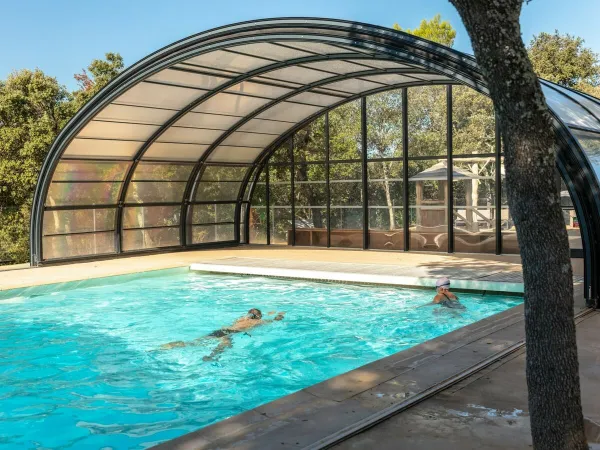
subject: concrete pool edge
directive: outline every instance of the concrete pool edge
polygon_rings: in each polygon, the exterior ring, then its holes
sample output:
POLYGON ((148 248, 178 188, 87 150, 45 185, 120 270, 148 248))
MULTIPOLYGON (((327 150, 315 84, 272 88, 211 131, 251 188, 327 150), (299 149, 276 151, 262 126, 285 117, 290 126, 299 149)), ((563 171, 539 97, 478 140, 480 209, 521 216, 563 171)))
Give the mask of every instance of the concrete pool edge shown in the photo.
MULTIPOLYGON (((395 276, 310 270, 226 265, 227 264, 219 264, 194 263, 189 266, 191 271, 223 274, 250 275, 304 280, 383 285, 413 288, 424 288, 431 289, 435 284, 436 278, 404 276, 400 275, 395 276)), ((517 283, 458 279, 452 278, 452 289, 470 292, 502 293, 512 295, 523 295, 524 289, 523 283, 517 283)))
POLYGON ((247 449, 282 448, 302 448, 314 444, 339 430, 362 420, 395 404, 403 402, 460 372, 466 370, 487 358, 505 350, 524 339, 523 304, 384 358, 303 389, 294 393, 154 447, 155 450, 182 449, 242 448, 247 449))

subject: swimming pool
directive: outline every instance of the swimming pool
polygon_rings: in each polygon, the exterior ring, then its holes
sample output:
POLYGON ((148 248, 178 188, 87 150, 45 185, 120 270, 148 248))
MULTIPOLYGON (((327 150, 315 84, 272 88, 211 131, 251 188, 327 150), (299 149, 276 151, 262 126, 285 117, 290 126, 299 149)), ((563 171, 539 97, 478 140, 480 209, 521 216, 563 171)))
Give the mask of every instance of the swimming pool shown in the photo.
POLYGON ((0 299, 0 431, 0 448, 145 448, 218 421, 520 304, 522 297, 461 294, 466 311, 448 310, 438 306, 424 306, 432 299, 433 291, 261 278, 165 271, 163 275, 105 279, 102 285, 0 299), (217 361, 203 362, 215 344, 160 350, 160 345, 173 341, 190 341, 229 324, 253 307, 267 311, 286 311, 285 319, 233 336, 233 347, 225 351, 217 361))

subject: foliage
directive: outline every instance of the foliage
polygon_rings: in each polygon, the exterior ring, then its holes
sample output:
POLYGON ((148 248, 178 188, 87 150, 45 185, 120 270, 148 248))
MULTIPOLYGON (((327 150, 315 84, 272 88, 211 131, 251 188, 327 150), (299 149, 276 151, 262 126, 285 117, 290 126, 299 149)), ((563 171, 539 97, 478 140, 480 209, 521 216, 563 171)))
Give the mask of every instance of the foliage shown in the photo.
POLYGON ((438 14, 429 20, 423 19, 418 27, 413 29, 402 29, 396 22, 393 26, 394 29, 408 33, 428 40, 436 42, 449 47, 453 46, 456 35, 456 31, 447 20, 441 21, 441 15, 438 14))
POLYGON ((28 260, 29 218, 33 195, 41 166, 53 141, 59 132, 81 105, 123 68, 122 58, 117 54, 107 54, 107 61, 93 60, 88 69, 92 75, 79 90, 71 93, 54 78, 46 75, 40 70, 23 70, 13 73, 4 81, 0 81, 0 261, 17 262, 24 262, 28 260))
POLYGON ((99 91, 123 70, 124 66, 123 59, 119 53, 105 53, 105 60, 100 60, 96 59, 92 61, 87 70, 84 69, 81 73, 74 75, 80 87, 74 94, 74 101, 73 105, 77 111, 80 108, 99 91))
POLYGON ((535 71, 540 77, 567 87, 578 89, 596 96, 600 96, 600 65, 597 54, 584 46, 584 39, 566 34, 562 35, 556 30, 554 34, 541 33, 533 38, 528 48, 528 52, 535 71))

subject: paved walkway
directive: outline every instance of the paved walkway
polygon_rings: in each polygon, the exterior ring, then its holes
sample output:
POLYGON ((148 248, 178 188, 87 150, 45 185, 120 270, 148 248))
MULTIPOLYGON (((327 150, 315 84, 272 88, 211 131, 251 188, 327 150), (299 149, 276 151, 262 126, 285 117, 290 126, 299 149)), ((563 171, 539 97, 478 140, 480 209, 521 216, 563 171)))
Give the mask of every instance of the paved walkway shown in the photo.
POLYGON ((191 251, 118 258, 98 261, 33 268, 20 266, 20 270, 1 270, 14 269, 15 265, 0 267, 0 290, 97 278, 178 267, 184 267, 201 261, 210 262, 227 258, 242 258, 259 259, 263 261, 279 261, 275 264, 286 264, 295 261, 308 261, 312 263, 337 263, 370 264, 380 266, 395 266, 392 270, 397 271, 409 268, 426 271, 433 274, 457 270, 465 271, 472 270, 473 274, 520 271, 520 260, 518 256, 510 255, 455 255, 426 253, 382 252, 374 251, 327 249, 314 249, 283 247, 259 247, 248 246, 228 249, 191 251))
MULTIPOLYGON (((422 403, 334 447, 338 450, 389 450, 401 448, 416 450, 514 449, 531 449, 531 441, 525 375, 525 349, 422 403)), ((598 363, 600 352, 600 340, 597 333, 600 328, 600 313, 596 312, 582 319, 577 327, 583 409, 584 415, 593 422, 600 423, 600 367, 598 363)))

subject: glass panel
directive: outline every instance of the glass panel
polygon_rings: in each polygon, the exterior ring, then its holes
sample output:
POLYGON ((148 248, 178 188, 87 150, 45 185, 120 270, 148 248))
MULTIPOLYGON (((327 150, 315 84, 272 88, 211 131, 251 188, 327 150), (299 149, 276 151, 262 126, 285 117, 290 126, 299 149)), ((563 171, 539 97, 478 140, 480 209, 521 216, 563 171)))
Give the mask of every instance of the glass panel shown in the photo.
POLYGON ((175 126, 203 128, 204 129, 209 129, 228 130, 233 125, 239 121, 241 117, 218 114, 198 113, 192 111, 187 113, 176 122, 175 126))
POLYGON ((554 84, 553 87, 561 92, 565 93, 566 95, 580 103, 586 108, 590 110, 596 118, 600 118, 600 103, 597 98, 595 101, 582 94, 571 91, 561 86, 554 84))
POLYGON ((295 166, 295 211, 296 245, 303 246, 327 246, 327 203, 326 178, 326 169, 325 164, 306 164, 300 163, 295 166))
POLYGON ((176 246, 180 245, 180 227, 172 227, 170 228, 156 228, 141 230, 123 230, 122 241, 123 251, 129 251, 153 248, 176 246))
POLYGON ((402 131, 402 90, 395 90, 373 95, 367 97, 367 158, 371 159, 384 158, 399 158, 403 156, 402 148, 403 144, 402 131))
POLYGON ((235 228, 234 224, 223 224, 219 225, 197 225, 192 227, 192 242, 196 244, 227 241, 231 241, 235 240, 235 228))
POLYGON ((125 201, 127 203, 179 203, 183 201, 183 197, 187 182, 174 182, 170 181, 164 182, 156 181, 136 182, 132 181, 128 190, 125 201))
POLYGON ((262 153, 263 149, 261 148, 252 148, 231 146, 219 145, 210 155, 207 159, 210 162, 226 162, 249 163, 254 162, 258 156, 262 153))
POLYGON ((205 152, 208 149, 209 145, 190 144, 166 143, 153 143, 144 154, 143 159, 149 160, 154 159, 181 161, 197 161, 205 152))
POLYGON ((380 75, 374 75, 363 77, 362 78, 366 80, 370 80, 375 82, 382 83, 390 85, 394 85, 408 83, 413 83, 418 80, 416 80, 413 78, 399 74, 384 74, 380 75))
POLYGON ((204 168, 201 180, 204 181, 243 181, 248 171, 248 167, 232 166, 219 166, 209 165, 204 168))
POLYGON ((362 168, 360 163, 351 163, 347 164, 331 164, 330 169, 330 193, 331 205, 330 209, 331 219, 331 247, 362 248, 363 244, 362 230, 363 226, 363 212, 362 207, 363 203, 362 190, 362 168))
POLYGON ((250 244, 267 244, 267 220, 266 197, 266 170, 263 170, 258 179, 258 181, 252 195, 251 207, 249 217, 249 224, 250 244))
POLYGON ((228 137, 223 141, 223 145, 235 146, 256 147, 265 147, 271 143, 277 136, 265 134, 248 133, 240 132, 234 132, 228 137))
POLYGON ((368 183, 369 235, 369 247, 377 249, 404 250, 403 213, 403 180, 402 176, 403 166, 401 162, 368 162, 368 183))
POLYGON ((361 114, 360 99, 340 106, 333 110, 329 113, 330 137, 330 160, 339 160, 360 159, 362 154, 361 121, 361 114))
POLYGON ((123 229, 136 228, 157 227, 176 226, 180 224, 181 205, 170 206, 130 207, 124 208, 123 217, 123 229))
POLYGON ((211 144, 224 133, 220 130, 212 130, 191 128, 175 127, 169 127, 157 140, 157 142, 199 144, 211 144))
POLYGON ((193 205, 192 222, 194 224, 201 224, 225 222, 233 222, 235 219, 235 212, 236 206, 235 202, 230 204, 193 205))
POLYGON ((344 92, 359 93, 383 87, 381 84, 376 83, 367 81, 360 79, 350 79, 327 84, 323 86, 329 89, 339 90, 344 92))
POLYGON ((63 154, 63 157, 98 158, 106 159, 119 158, 133 158, 134 156, 144 143, 139 141, 121 141, 97 139, 79 139, 75 138, 69 145, 63 154))
POLYGON ((48 236, 42 237, 43 253, 44 260, 82 256, 116 253, 114 232, 110 232, 106 232, 83 234, 48 236))
POLYGON ((495 181, 496 171, 494 157, 489 158, 474 158, 454 160, 453 174, 454 196, 453 214, 454 220, 454 252, 481 253, 496 253, 496 207, 495 181))
POLYGON ((45 211, 43 219, 43 234, 48 235, 104 231, 115 230, 115 209, 104 208, 102 209, 64 210, 54 211, 45 211))
POLYGON ((453 86, 453 100, 452 104, 453 114, 452 118, 453 130, 453 154, 468 154, 495 153, 495 120, 494 107, 492 101, 487 97, 466 86, 453 86))
POLYGON ((137 166, 132 178, 133 181, 146 180, 169 181, 179 181, 186 182, 194 166, 190 164, 183 164, 179 165, 175 164, 148 163, 141 162, 137 166))
POLYGON ((321 116, 302 129, 296 132, 294 136, 294 153, 295 163, 299 164, 306 161, 326 161, 325 126, 325 117, 321 116))
POLYGON ((245 232, 246 214, 247 209, 249 205, 247 204, 243 204, 241 205, 240 214, 240 219, 239 223, 240 233, 240 243, 247 244, 245 232))
POLYGON ((446 86, 423 86, 408 88, 408 109, 409 157, 420 156, 435 156, 447 154, 447 149, 446 90, 446 86))
POLYGON ((258 43, 256 44, 245 44, 233 47, 233 50, 252 55, 260 56, 266 58, 280 60, 285 60, 311 56, 311 54, 306 52, 268 43, 258 43))
POLYGON ((280 80, 294 82, 303 84, 307 84, 330 77, 336 76, 330 73, 327 73, 298 66, 291 66, 271 71, 263 75, 263 77, 275 80, 280 80))
POLYGON ((293 126, 294 124, 290 122, 276 121, 265 120, 259 119, 252 119, 239 128, 239 131, 245 131, 265 133, 279 135, 283 133, 293 126))
POLYGON ((273 152, 269 158, 269 164, 291 164, 290 140, 288 140, 282 144, 273 152))
POLYGON ((247 81, 244 81, 231 87, 226 90, 228 92, 235 92, 241 94, 251 95, 273 99, 280 97, 292 91, 290 89, 271 85, 255 83, 247 81))
POLYGON ((289 101, 294 102, 304 103, 321 106, 328 106, 341 101, 345 98, 341 97, 327 95, 315 92, 304 92, 290 98, 289 101))
POLYGON ((167 109, 139 107, 133 106, 110 104, 98 113, 95 117, 95 119, 115 121, 134 123, 142 123, 158 125, 162 125, 174 115, 176 111, 167 109))
POLYGON ((182 86, 195 87, 210 90, 215 88, 228 81, 229 79, 227 78, 195 73, 191 71, 171 69, 166 69, 153 75, 147 79, 150 81, 155 81, 182 86))
POLYGON ((155 125, 149 125, 113 122, 94 121, 89 122, 77 135, 78 138, 96 138, 105 139, 128 140, 134 140, 145 141, 157 131, 160 127, 155 125))
POLYGON ((291 168, 288 166, 271 166, 269 169, 269 185, 270 207, 270 220, 271 244, 290 244, 289 237, 292 229, 291 204, 291 168))
POLYGON ((120 181, 124 180, 126 172, 130 166, 129 162, 103 162, 96 161, 92 162, 86 161, 60 161, 57 166, 53 175, 52 181, 120 181))
POLYGON ((600 179, 600 134, 586 132, 575 130, 571 130, 572 134, 576 137, 589 160, 595 172, 598 179, 600 179))
POLYGON ((93 205, 116 205, 118 202, 119 193, 123 182, 76 183, 69 183, 51 183, 48 192, 46 200, 46 206, 93 205))
POLYGON ((250 244, 267 244, 266 233, 266 207, 255 207, 253 206, 250 210, 249 222, 250 234, 250 244))
POLYGON ((193 110, 194 112, 232 115, 242 117, 271 101, 272 100, 253 97, 243 96, 226 93, 220 93, 203 102, 193 110))
POLYGON ((395 69, 399 69, 408 68, 413 66, 407 64, 403 64, 393 61, 368 59, 370 60, 361 60, 360 62, 366 65, 378 68, 384 69, 388 69, 390 68, 395 69))
POLYGON ((542 85, 542 89, 547 101, 548 105, 559 118, 567 124, 570 124, 587 128, 595 129, 600 131, 600 122, 591 114, 578 104, 574 102, 571 98, 566 96, 543 84, 542 85))
POLYGON ((273 64, 273 62, 266 60, 220 50, 219 50, 194 57, 186 61, 188 63, 215 68, 243 73, 266 65, 273 64))
POLYGON ((422 161, 409 161, 409 201, 410 251, 447 251, 448 247, 447 209, 448 189, 446 160, 426 160, 422 161))
POLYGON ((308 63, 303 64, 304 67, 309 67, 330 72, 337 74, 345 74, 349 73, 362 71, 369 70, 369 68, 360 65, 345 61, 341 60, 329 60, 325 61, 320 61, 308 63))
POLYGON ((195 89, 179 87, 153 83, 141 82, 130 89, 116 99, 113 103, 118 104, 124 104, 165 108, 182 109, 193 101, 205 94, 207 91, 195 89))
POLYGON ((223 181, 219 182, 199 182, 198 185, 196 195, 195 197, 196 201, 210 202, 215 201, 235 201, 237 200, 242 182, 234 181, 223 181))
POLYGON ((296 48, 319 54, 331 54, 348 53, 351 51, 348 49, 342 48, 318 42, 294 41, 286 42, 281 42, 285 45, 288 45, 296 48))
POLYGON ((258 118, 274 120, 278 120, 292 122, 298 122, 323 109, 320 107, 300 104, 296 103, 282 102, 272 107, 258 115, 258 118))
POLYGON ((563 216, 564 218, 568 236, 570 249, 583 249, 579 222, 576 214, 568 191, 564 181, 561 180, 561 205, 563 208, 563 216))

